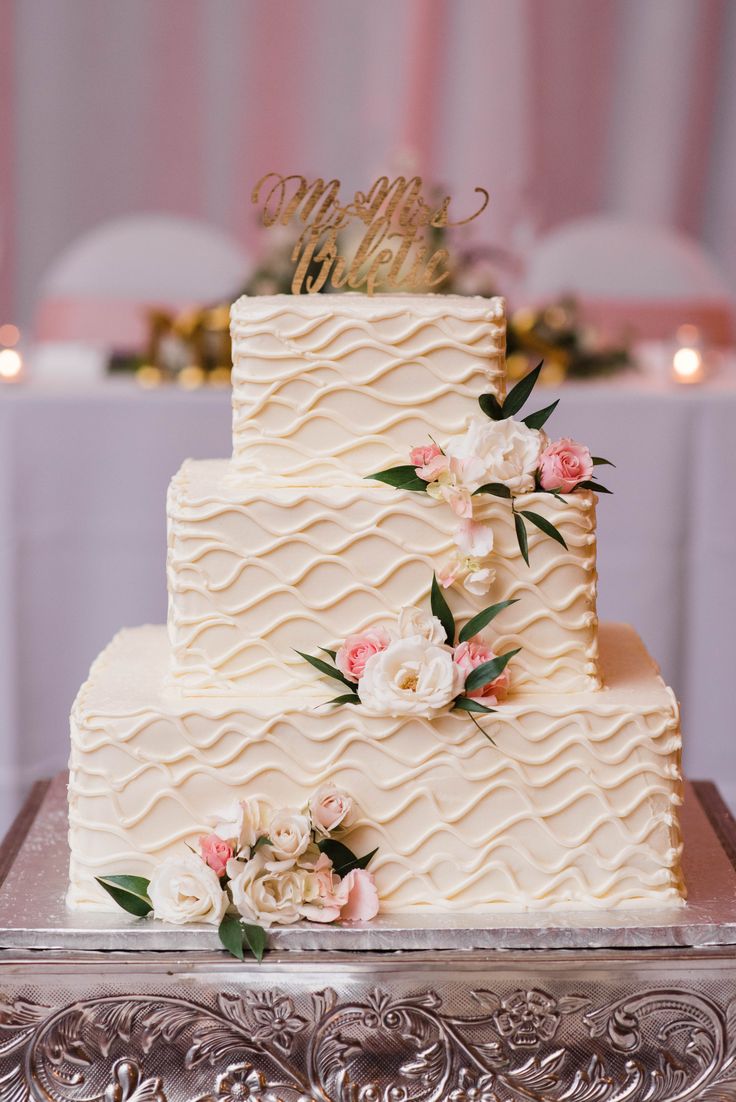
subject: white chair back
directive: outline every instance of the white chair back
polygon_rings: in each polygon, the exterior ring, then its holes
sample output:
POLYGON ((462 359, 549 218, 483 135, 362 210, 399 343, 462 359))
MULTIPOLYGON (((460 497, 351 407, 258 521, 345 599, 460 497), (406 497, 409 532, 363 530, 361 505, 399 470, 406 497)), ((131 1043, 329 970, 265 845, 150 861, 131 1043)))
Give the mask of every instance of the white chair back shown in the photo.
POLYGON ((101 343, 108 347, 139 347, 146 334, 146 310, 151 307, 176 310, 230 300, 246 280, 249 268, 248 258, 239 245, 214 226, 166 214, 141 214, 128 216, 97 226, 64 250, 50 268, 42 282, 36 316, 37 337, 42 341, 61 340, 101 343))
POLYGON ((664 338, 672 336, 678 325, 688 322, 698 325, 712 343, 728 344, 733 335, 733 301, 713 259, 699 243, 671 229, 607 216, 592 216, 569 222, 543 235, 530 250, 524 284, 525 300, 536 303, 572 294, 580 303, 584 317, 606 330, 626 330, 636 338, 664 338))

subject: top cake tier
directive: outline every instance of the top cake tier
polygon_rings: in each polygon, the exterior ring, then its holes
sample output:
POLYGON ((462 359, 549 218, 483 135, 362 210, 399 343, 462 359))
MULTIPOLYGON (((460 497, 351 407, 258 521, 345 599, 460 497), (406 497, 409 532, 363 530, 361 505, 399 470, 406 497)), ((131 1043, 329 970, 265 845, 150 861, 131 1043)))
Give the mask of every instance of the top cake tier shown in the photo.
POLYGON ((504 394, 505 303, 503 299, 446 295, 313 295, 242 296, 230 310, 233 351, 233 462, 238 468, 270 478, 277 477, 306 485, 339 481, 346 471, 361 475, 406 461, 407 450, 432 436, 447 437, 462 431, 480 393, 504 394))

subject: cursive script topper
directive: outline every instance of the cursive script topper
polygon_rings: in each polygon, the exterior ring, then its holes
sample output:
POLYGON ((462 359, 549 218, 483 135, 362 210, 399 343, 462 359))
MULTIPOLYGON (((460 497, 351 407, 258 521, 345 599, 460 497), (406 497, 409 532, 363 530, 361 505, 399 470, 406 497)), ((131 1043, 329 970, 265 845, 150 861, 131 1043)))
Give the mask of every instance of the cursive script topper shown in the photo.
POLYGON ((304 176, 267 173, 253 186, 251 202, 260 207, 263 226, 296 224, 301 228, 290 257, 295 265, 291 288, 293 294, 321 292, 328 285, 335 289, 365 290, 370 296, 377 289, 433 291, 450 277, 448 250, 432 241, 443 229, 469 224, 485 210, 490 196, 483 187, 473 189, 482 198, 479 207, 466 218, 450 218, 451 195, 426 200, 421 177, 378 177, 367 191, 356 191, 349 203, 341 202, 339 179, 308 181, 304 176))

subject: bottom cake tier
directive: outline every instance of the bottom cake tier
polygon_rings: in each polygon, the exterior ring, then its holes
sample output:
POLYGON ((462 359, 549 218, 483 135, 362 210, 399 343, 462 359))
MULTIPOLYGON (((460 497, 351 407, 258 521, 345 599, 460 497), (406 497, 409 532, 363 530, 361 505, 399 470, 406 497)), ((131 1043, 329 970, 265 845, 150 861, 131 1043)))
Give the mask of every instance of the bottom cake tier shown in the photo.
POLYGON ((352 794, 359 811, 345 839, 356 853, 379 848, 371 865, 384 912, 573 909, 671 905, 684 897, 678 812, 681 801, 680 738, 677 702, 631 626, 613 623, 601 627, 600 648, 605 687, 602 691, 564 695, 514 695, 491 716, 480 717, 490 742, 465 713, 451 713, 434 719, 377 717, 356 706, 316 708, 313 699, 183 698, 169 685, 169 647, 165 627, 149 626, 122 631, 97 660, 72 709, 69 797, 71 862, 68 904, 74 908, 109 910, 115 906, 94 877, 127 872, 149 877, 160 859, 182 851, 221 817, 235 799, 253 795, 276 807, 302 806, 322 783, 331 781, 352 794))

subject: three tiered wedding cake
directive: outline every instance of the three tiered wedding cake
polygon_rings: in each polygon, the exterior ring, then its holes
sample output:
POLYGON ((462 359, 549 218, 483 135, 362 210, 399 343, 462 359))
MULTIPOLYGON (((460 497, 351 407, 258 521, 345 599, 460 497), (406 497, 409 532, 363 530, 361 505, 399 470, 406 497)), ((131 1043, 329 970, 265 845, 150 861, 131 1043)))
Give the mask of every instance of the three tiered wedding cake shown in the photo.
MULTIPOLYGON (((383 912, 660 906, 683 898, 677 806, 682 801, 677 703, 631 626, 596 621, 595 495, 588 450, 565 439, 552 445, 542 428, 550 409, 520 422, 504 404, 504 300, 438 295, 327 295, 242 297, 233 307, 233 455, 230 461, 187 461, 172 482, 168 499, 169 625, 124 629, 98 658, 73 707, 70 779, 70 907, 104 909, 115 905, 96 878, 121 873, 150 879, 163 861, 189 854, 237 801, 236 818, 218 873, 274 841, 264 808, 288 808, 296 822, 316 792, 336 811, 328 825, 356 852, 377 851, 370 866, 383 912), (262 818, 239 855, 237 837, 255 806, 262 818)), ((289 838, 273 851, 293 872, 304 847, 290 819, 289 838)), ((304 916, 293 881, 283 920, 304 916)), ((262 919, 249 886, 249 918, 262 919)), ((313 815, 311 845, 321 832, 313 815)))

